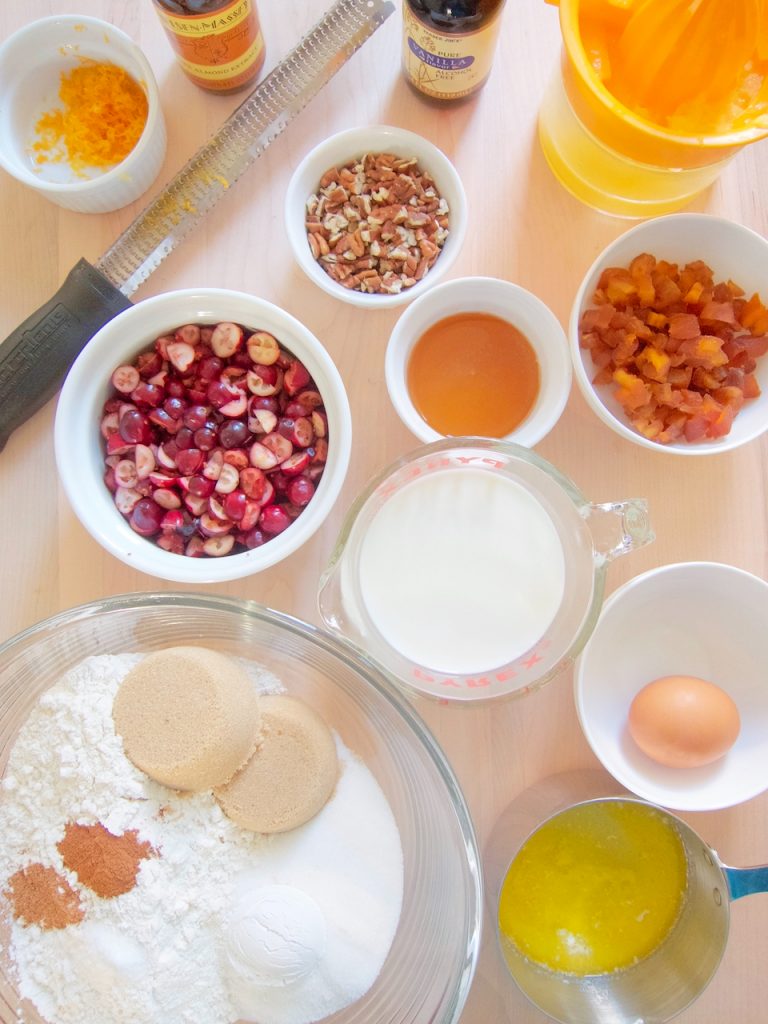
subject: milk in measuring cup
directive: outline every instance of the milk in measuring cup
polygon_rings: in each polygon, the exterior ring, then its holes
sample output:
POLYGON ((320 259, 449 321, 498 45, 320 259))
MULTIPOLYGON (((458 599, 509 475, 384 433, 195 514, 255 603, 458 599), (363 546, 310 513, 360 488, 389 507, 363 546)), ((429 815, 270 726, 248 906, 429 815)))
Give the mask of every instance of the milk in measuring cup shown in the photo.
POLYGON ((496 472, 467 466, 460 472, 444 470, 415 479, 388 497, 371 522, 362 541, 359 562, 359 587, 368 615, 386 641, 408 659, 436 671, 450 674, 479 673, 505 665, 530 649, 546 633, 560 606, 564 591, 565 563, 562 546, 553 522, 540 502, 518 483, 496 472))

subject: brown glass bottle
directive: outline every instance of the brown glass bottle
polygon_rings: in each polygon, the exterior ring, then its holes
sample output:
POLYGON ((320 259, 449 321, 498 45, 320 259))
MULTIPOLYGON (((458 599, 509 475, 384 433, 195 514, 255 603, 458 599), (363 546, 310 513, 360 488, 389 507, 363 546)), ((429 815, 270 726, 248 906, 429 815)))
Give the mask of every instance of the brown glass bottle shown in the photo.
POLYGON ((498 37, 504 0, 403 0, 403 68, 406 79, 415 89, 424 95, 438 101, 455 101, 472 95, 482 88, 489 75, 498 37))
POLYGON ((255 0, 153 0, 156 10, 183 70, 193 82, 206 89, 221 92, 231 92, 247 87, 255 80, 264 63, 265 53, 255 0))

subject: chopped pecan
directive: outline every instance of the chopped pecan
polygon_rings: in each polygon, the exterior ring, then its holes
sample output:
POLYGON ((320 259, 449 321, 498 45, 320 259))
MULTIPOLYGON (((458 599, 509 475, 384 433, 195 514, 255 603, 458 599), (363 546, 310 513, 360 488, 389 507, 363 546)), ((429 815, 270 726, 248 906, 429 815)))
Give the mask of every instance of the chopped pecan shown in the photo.
POLYGON ((329 168, 321 178, 317 192, 307 199, 305 221, 309 246, 313 256, 330 276, 345 287, 368 293, 397 294, 422 279, 436 261, 448 236, 449 224, 448 203, 439 194, 431 177, 421 169, 415 157, 403 157, 389 153, 368 154, 343 166, 329 168))

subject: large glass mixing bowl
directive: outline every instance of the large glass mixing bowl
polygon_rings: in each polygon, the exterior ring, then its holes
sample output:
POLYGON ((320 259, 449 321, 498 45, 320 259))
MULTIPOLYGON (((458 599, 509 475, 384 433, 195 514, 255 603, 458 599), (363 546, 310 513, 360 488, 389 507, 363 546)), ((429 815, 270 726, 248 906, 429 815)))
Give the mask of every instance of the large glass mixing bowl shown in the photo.
MULTIPOLYGON (((383 672, 346 644, 305 623, 252 602, 217 596, 159 593, 113 597, 69 610, 30 628, 0 646, 0 778, 4 772, 16 735, 42 692, 88 655, 151 651, 181 644, 198 644, 258 662, 276 674, 291 694, 308 700, 367 765, 384 791, 399 827, 404 859, 404 893, 402 914, 390 953, 375 984, 362 999, 325 1020, 327 1024, 454 1024, 461 1015, 478 956, 481 925, 482 889, 477 842, 464 798, 446 758, 425 725, 383 672)), ((0 1023, 15 1024, 22 1014, 27 1024, 43 1024, 42 1018, 16 992, 6 964, 0 963, 0 1023)), ((0 948, 7 945, 0 929, 0 948)))

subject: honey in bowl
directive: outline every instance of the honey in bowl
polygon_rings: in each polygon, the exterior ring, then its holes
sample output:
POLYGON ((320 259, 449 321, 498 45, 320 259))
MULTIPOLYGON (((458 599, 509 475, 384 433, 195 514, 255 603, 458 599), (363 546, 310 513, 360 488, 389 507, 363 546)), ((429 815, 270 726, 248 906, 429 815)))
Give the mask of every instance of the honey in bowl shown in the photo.
POLYGON ((411 351, 407 367, 407 385, 413 405, 428 425, 443 436, 475 436, 502 438, 513 432, 526 418, 534 407, 540 388, 540 368, 533 346, 523 333, 510 322, 491 314, 476 312, 465 312, 444 318, 431 325, 416 341, 411 351))
POLYGON ((603 974, 627 968, 650 955, 663 943, 680 915, 687 884, 687 860, 679 832, 654 807, 634 801, 612 800, 579 804, 548 820, 526 841, 510 866, 501 890, 498 921, 502 949, 508 957, 511 947, 528 959, 550 970, 580 976, 603 974))

